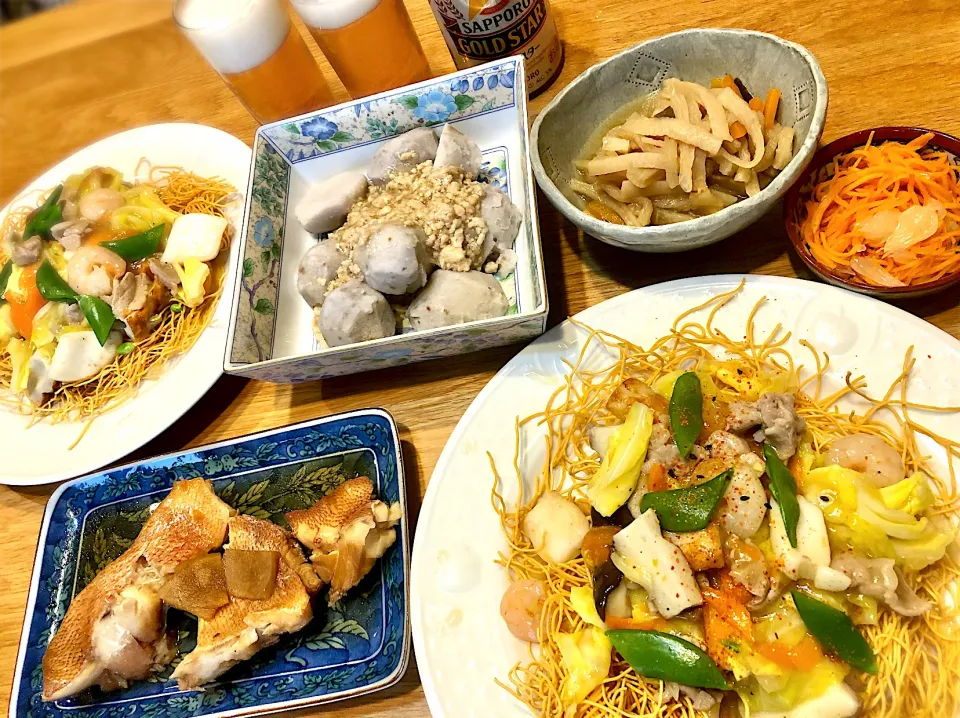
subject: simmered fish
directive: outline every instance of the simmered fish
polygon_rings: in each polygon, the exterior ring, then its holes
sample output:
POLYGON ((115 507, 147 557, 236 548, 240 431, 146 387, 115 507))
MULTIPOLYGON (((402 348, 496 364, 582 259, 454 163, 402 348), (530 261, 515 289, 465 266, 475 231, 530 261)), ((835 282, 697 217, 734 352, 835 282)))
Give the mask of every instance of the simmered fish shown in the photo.
POLYGON ((183 562, 220 547, 225 539, 228 521, 234 510, 218 498, 206 480, 198 478, 175 483, 170 493, 156 508, 129 549, 106 567, 73 600, 63 621, 56 631, 43 658, 43 700, 58 700, 98 684, 104 691, 124 687, 132 680, 145 678, 170 662, 175 654, 175 645, 167 639, 165 631, 165 610, 157 592, 165 577, 183 562))

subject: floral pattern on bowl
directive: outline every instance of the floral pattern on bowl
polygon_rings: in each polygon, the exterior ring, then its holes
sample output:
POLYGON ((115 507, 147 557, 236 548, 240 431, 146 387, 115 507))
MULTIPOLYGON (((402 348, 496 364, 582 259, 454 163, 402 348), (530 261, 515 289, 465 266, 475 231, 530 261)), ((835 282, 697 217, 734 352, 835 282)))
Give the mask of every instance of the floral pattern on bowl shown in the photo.
POLYGON ((286 213, 290 167, 269 143, 258 136, 254 152, 254 172, 252 179, 239 284, 240 303, 236 308, 238 323, 248 329, 237 333, 231 348, 231 357, 235 360, 245 356, 256 356, 260 360, 267 358, 267 351, 261 342, 263 337, 272 335, 276 317, 276 303, 278 277, 282 248, 283 226, 282 219, 286 213))
MULTIPOLYGON (((349 347, 338 356, 339 364, 347 369, 362 363, 364 370, 370 370, 401 366, 414 361, 428 361, 454 355, 463 354, 521 341, 543 333, 545 324, 539 319, 518 320, 502 323, 502 328, 497 330, 498 341, 492 343, 489 330, 477 328, 454 334, 436 335, 420 342, 416 349, 409 346, 382 347, 375 352, 360 345, 349 347)), ((323 377, 347 374, 352 371, 332 372, 329 361, 322 350, 310 356, 293 360, 281 360, 271 364, 269 368, 269 382, 289 384, 307 382, 323 377)), ((263 376, 263 372, 248 371, 234 372, 242 376, 263 376)))
POLYGON ((506 148, 498 147, 483 153, 481 167, 478 180, 489 184, 500 189, 510 197, 510 192, 508 184, 507 157, 507 153, 506 148))
POLYGON ((407 603, 408 535, 405 518, 398 528, 398 540, 362 583, 331 609, 324 608, 323 594, 315 602, 315 619, 300 633, 288 636, 234 668, 203 692, 182 692, 167 680, 184 652, 193 649, 196 622, 182 614, 171 612, 173 627, 178 630, 180 654, 164 672, 119 692, 89 694, 51 703, 41 702, 42 657, 53 627, 60 623, 71 600, 102 568, 130 545, 154 504, 165 495, 175 480, 202 476, 211 480, 218 495, 239 511, 285 525, 284 512, 307 507, 350 477, 367 474, 374 482, 378 498, 400 502, 406 518, 405 489, 398 437, 391 416, 380 410, 368 410, 311 421, 291 427, 140 462, 69 482, 56 491, 47 506, 17 667, 10 715, 20 718, 79 716, 86 718, 174 718, 215 715, 240 709, 258 712, 332 701, 377 690, 393 684, 404 673, 409 657, 407 603))
POLYGON ((517 99, 514 90, 519 62, 514 58, 461 73, 381 94, 369 99, 264 128, 263 136, 291 162, 295 163, 377 141, 399 134, 419 126, 432 126, 449 121, 464 119, 513 105, 517 99))
POLYGON ((545 330, 547 310, 546 289, 526 131, 527 123, 522 58, 513 57, 338 107, 265 126, 257 132, 250 186, 251 198, 244 221, 241 280, 234 296, 229 345, 223 368, 228 373, 279 383, 307 381, 483 349, 537 336, 545 330), (314 318, 295 290, 296 263, 316 238, 304 232, 290 209, 311 183, 345 170, 364 168, 378 143, 412 128, 465 120, 464 131, 486 137, 480 179, 504 190, 522 210, 524 219, 514 248, 519 260, 514 274, 501 280, 510 305, 507 316, 429 331, 404 331, 394 336, 345 347, 327 348, 312 333, 314 318))

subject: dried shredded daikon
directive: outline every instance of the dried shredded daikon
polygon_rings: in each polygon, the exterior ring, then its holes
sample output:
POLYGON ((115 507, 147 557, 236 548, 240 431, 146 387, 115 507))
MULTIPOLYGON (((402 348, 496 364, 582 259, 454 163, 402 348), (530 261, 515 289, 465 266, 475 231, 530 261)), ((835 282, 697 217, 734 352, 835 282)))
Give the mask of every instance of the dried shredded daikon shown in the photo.
POLYGON ((753 110, 728 83, 716 89, 670 77, 656 94, 644 102, 644 113, 634 112, 602 136, 599 149, 588 158, 575 161, 574 167, 581 174, 568 186, 589 202, 586 211, 602 221, 618 221, 632 226, 678 222, 717 212, 735 202, 756 195, 793 159, 794 129, 776 122, 780 93, 771 90, 767 97, 777 98, 776 103, 753 110))

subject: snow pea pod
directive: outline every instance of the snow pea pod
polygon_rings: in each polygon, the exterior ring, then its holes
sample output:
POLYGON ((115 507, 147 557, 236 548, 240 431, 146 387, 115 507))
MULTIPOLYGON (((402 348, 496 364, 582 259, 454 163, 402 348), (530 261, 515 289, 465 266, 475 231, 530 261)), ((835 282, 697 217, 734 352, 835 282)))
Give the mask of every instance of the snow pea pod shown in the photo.
POLYGON ((91 327, 100 345, 104 345, 116 319, 110 306, 100 298, 89 295, 81 295, 77 301, 84 316, 91 327))
POLYGON ((829 649, 850 666, 866 673, 875 674, 879 672, 876 657, 869 645, 845 613, 794 589, 792 594, 795 605, 804 623, 814 637, 825 647, 829 649))
POLYGON ((36 273, 36 287, 45 300, 72 303, 77 300, 78 295, 61 276, 48 261, 44 260, 36 273))
POLYGON ((708 524, 718 504, 722 498, 733 473, 732 469, 728 469, 712 479, 695 486, 665 491, 649 492, 642 497, 640 505, 641 513, 651 508, 656 512, 662 530, 686 532, 704 529, 708 524))
POLYGON ((58 202, 63 189, 63 185, 58 185, 42 205, 35 210, 29 215, 22 235, 25 240, 35 236, 39 236, 44 239, 51 239, 50 229, 62 220, 62 212, 58 202))
POLYGON ((79 295, 73 290, 46 259, 38 269, 36 275, 36 282, 37 288, 43 298, 48 300, 69 303, 77 302, 84 316, 91 327, 101 346, 104 345, 116 319, 114 314, 109 304, 97 297, 89 295, 79 295))
POLYGON ((778 503, 788 538, 792 547, 797 548, 797 528, 800 512, 797 496, 797 486, 794 477, 783 463, 773 447, 765 443, 763 447, 763 452, 766 463, 765 469, 768 477, 770 490, 774 498, 778 503))
POLYGON ((146 258, 156 253, 165 230, 165 224, 160 224, 140 234, 112 241, 100 242, 101 246, 115 253, 128 262, 132 262, 146 258))
POLYGON ((681 457, 686 458, 703 428, 702 407, 702 392, 699 377, 693 372, 686 372, 676 380, 669 403, 669 413, 671 425, 677 447, 681 457))
POLYGON ((13 266, 12 260, 8 260, 0 271, 0 302, 2 302, 6 287, 12 272, 13 266))
POLYGON ((638 674, 647 678, 671 681, 690 686, 723 690, 729 689, 729 685, 717 665, 706 653, 692 643, 672 635, 656 631, 619 629, 607 631, 607 635, 614 647, 638 674))

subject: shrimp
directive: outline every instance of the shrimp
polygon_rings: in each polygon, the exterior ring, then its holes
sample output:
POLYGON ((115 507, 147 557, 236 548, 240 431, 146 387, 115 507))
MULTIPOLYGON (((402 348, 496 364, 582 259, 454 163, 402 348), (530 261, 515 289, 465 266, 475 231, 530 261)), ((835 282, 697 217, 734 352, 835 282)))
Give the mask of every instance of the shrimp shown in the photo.
POLYGON ((647 385, 636 379, 628 378, 617 387, 608 400, 607 409, 621 421, 625 421, 628 413, 633 404, 638 402, 644 404, 653 410, 655 414, 665 414, 668 410, 668 401, 647 385))
POLYGON ((98 221, 106 214, 124 205, 123 198, 119 191, 111 188, 98 188, 87 192, 79 201, 78 208, 81 216, 85 219, 91 221, 98 221))
POLYGON ((111 294, 113 286, 113 280, 122 277, 126 270, 126 262, 119 256, 113 252, 99 245, 80 247, 69 260, 66 267, 68 285, 80 294, 86 294, 101 297, 111 294))
POLYGON ((539 642, 538 631, 547 594, 546 584, 542 580, 530 579, 523 579, 510 584, 503 596, 500 606, 500 613, 512 634, 522 640, 534 643, 539 642))
POLYGON ((858 433, 837 439, 828 445, 824 461, 828 465, 834 464, 863 473, 878 487, 882 488, 897 483, 905 477, 905 470, 900 453, 880 437, 874 435, 858 433))

